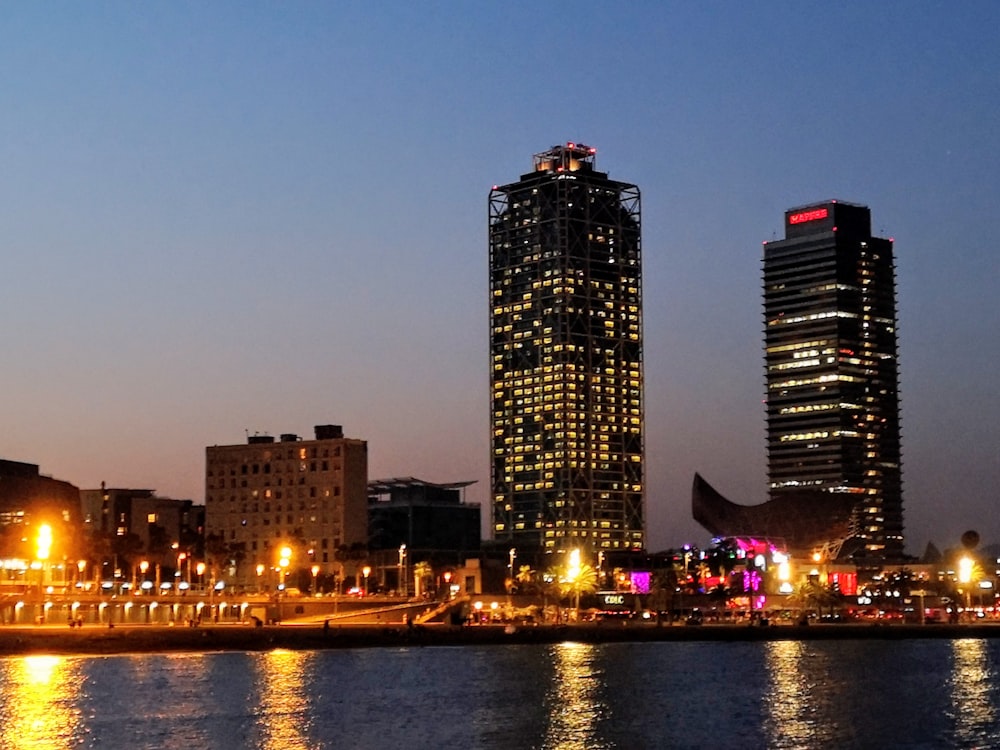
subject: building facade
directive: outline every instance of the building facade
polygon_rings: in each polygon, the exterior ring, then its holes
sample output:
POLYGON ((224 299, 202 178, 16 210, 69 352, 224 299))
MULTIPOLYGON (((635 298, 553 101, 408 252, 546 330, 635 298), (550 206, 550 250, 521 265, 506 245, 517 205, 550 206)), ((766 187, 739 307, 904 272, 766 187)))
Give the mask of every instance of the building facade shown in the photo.
POLYGON ((30 582, 34 574, 31 565, 42 565, 46 581, 65 580, 75 572, 76 560, 87 551, 78 532, 80 525, 80 490, 70 483, 39 474, 39 465, 0 459, 0 593, 17 590, 30 582), (39 552, 44 545, 44 560, 39 552))
POLYGON ((534 156, 533 169, 516 182, 492 188, 489 197, 489 254, 491 347, 492 523, 494 538, 526 551, 555 552, 577 547, 593 552, 644 548, 643 380, 640 195, 637 186, 616 181, 595 169, 596 149, 570 142, 534 156))
POLYGON ((113 488, 103 485, 98 489, 84 489, 79 492, 83 523, 82 528, 93 555, 94 574, 98 579, 111 580, 117 575, 129 579, 133 577, 135 569, 144 560, 150 569, 174 572, 180 569, 182 562, 204 558, 204 506, 196 505, 190 500, 181 500, 157 496, 153 489, 113 488))
POLYGON ((283 434, 277 442, 272 436, 250 435, 246 444, 208 447, 206 451, 206 506, 205 515, 206 547, 226 545, 228 559, 236 561, 235 579, 250 584, 263 576, 273 576, 282 548, 292 551, 287 570, 280 574, 308 571, 317 565, 320 576, 338 573, 337 550, 367 543, 367 442, 344 437, 340 425, 317 425, 314 440, 304 440, 293 434, 283 434))
POLYGON ((863 543, 865 556, 895 560, 903 555, 903 524, 894 255, 892 240, 872 236, 869 208, 833 200, 791 209, 785 213, 785 239, 764 243, 763 264, 769 482, 771 499, 806 490, 848 494, 855 498, 852 531, 863 543))
POLYGON ((369 549, 373 551, 388 550, 395 551, 403 544, 410 552, 409 558, 413 562, 432 557, 463 559, 467 556, 478 555, 481 547, 481 514, 479 504, 464 502, 464 488, 475 482, 469 481, 441 484, 429 482, 410 477, 375 480, 369 483, 369 549))

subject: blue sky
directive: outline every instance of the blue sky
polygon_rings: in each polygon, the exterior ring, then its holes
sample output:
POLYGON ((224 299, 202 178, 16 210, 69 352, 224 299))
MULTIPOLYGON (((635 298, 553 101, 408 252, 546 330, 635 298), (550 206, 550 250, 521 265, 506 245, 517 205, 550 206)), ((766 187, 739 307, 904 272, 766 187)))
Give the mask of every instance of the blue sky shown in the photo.
POLYGON ((371 477, 415 475, 432 481, 479 480, 468 495, 488 508, 487 193, 530 169, 532 154, 569 139, 598 147, 598 168, 643 190, 648 516, 651 548, 707 539, 690 517, 690 483, 696 470, 731 498, 753 504, 766 498, 760 244, 780 232, 785 208, 831 197, 870 205, 877 234, 896 238, 904 441, 905 520, 909 552, 954 545, 967 527, 1000 542, 1000 400, 996 396, 1000 335, 995 217, 1000 196, 1000 5, 991 2, 699 3, 220 3, 0 4, 0 245, 3 261, 0 332, 4 352, 0 457, 41 464, 42 471, 78 485, 146 486, 175 497, 204 498, 204 446, 242 442, 246 431, 310 435, 313 424, 342 423, 348 435, 368 439, 371 477))

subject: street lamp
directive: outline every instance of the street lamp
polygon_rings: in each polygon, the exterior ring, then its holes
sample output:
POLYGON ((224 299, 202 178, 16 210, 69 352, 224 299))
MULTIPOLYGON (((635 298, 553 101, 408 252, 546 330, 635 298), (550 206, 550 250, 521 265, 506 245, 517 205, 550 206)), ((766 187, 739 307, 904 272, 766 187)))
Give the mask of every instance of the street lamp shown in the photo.
POLYGON ((312 590, 313 596, 318 595, 317 583, 317 579, 320 569, 320 565, 312 565, 311 570, 313 581, 312 590))
POLYGON ((399 586, 402 590, 404 596, 408 596, 408 584, 406 578, 405 562, 406 558, 406 544, 402 543, 398 551, 399 555, 399 586))
POLYGON ((577 620, 579 617, 579 585, 577 581, 581 572, 581 565, 580 550, 577 548, 570 550, 566 573, 566 581, 571 584, 574 592, 574 615, 577 620))
POLYGON ((36 540, 36 558, 39 562, 39 598, 41 602, 41 614, 38 618, 39 623, 44 622, 45 610, 44 582, 45 572, 45 561, 49 559, 52 543, 52 528, 47 524, 41 524, 38 529, 38 534, 36 540))
POLYGON ((280 549, 279 554, 280 555, 279 562, 280 584, 279 590, 284 590, 285 586, 285 578, 287 570, 290 564, 290 560, 292 555, 292 551, 290 547, 286 546, 280 549))
POLYGON ((362 568, 362 572, 364 579, 364 593, 367 597, 369 593, 369 587, 368 582, 369 576, 371 572, 371 566, 366 565, 362 568))
POLYGON ((139 567, 142 579, 140 586, 140 590, 144 590, 145 587, 141 586, 141 584, 145 584, 146 579, 145 577, 149 567, 149 561, 143 560, 139 562, 139 567))
POLYGON ((792 593, 794 589, 791 583, 791 565, 786 555, 776 552, 773 556, 773 560, 777 565, 777 578, 779 582, 778 592, 786 595, 792 593))
POLYGON ((177 568, 175 572, 175 577, 178 581, 176 589, 181 590, 186 590, 187 586, 183 585, 185 583, 183 575, 183 570, 184 562, 187 558, 186 552, 179 552, 177 558, 177 568))
POLYGON ((43 562, 49 558, 52 544, 52 528, 47 524, 43 524, 39 526, 36 542, 36 559, 43 562))
POLYGON ((262 588, 261 583, 262 576, 265 570, 265 564, 257 564, 255 569, 258 583, 257 588, 257 593, 260 594, 262 588))
POLYGON ((507 606, 508 610, 512 610, 512 593, 514 586, 514 564, 516 557, 516 548, 511 547, 509 551, 509 585, 507 591, 508 596, 507 599, 507 606))
POLYGON ((967 618, 971 621, 969 614, 970 605, 970 593, 969 586, 972 579, 973 567, 974 563, 972 559, 967 556, 963 556, 959 561, 958 569, 959 581, 962 585, 965 593, 966 599, 965 613, 967 618))

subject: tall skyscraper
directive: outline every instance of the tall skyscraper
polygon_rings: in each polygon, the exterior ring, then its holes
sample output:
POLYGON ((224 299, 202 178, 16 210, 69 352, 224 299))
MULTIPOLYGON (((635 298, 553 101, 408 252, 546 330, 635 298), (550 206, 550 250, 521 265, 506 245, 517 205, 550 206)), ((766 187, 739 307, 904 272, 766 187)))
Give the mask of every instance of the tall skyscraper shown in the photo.
POLYGON ((864 541, 865 555, 897 560, 903 554, 903 525, 894 256, 892 240, 872 236, 869 208, 835 200, 791 209, 785 213, 785 239, 765 243, 763 260, 769 473, 771 498, 805 490, 855 494, 853 532, 864 541))
POLYGON ((644 547, 643 496, 643 377, 640 226, 640 192, 635 185, 614 181, 595 169, 596 149, 570 142, 535 155, 533 169, 516 182, 491 189, 489 200, 491 360, 492 496, 494 537, 524 550, 551 552, 579 548, 592 551, 638 550, 644 547))

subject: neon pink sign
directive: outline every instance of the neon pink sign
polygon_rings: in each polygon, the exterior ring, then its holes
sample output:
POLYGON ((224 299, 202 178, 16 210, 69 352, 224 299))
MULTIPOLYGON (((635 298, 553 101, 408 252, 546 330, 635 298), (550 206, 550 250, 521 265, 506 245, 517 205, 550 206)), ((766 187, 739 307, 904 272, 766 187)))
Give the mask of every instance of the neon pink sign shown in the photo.
POLYGON ((827 218, 829 213, 827 208, 822 208, 789 215, 789 224, 794 225, 823 219, 827 218))

